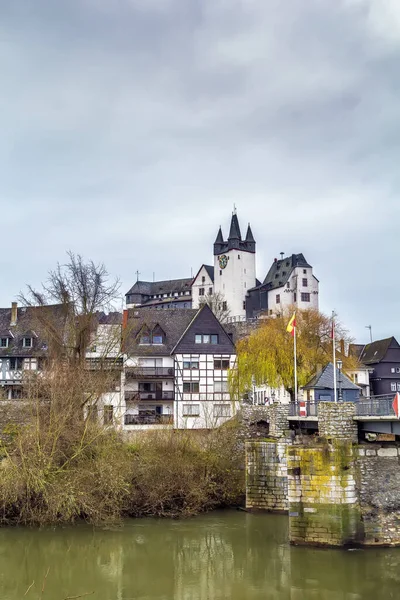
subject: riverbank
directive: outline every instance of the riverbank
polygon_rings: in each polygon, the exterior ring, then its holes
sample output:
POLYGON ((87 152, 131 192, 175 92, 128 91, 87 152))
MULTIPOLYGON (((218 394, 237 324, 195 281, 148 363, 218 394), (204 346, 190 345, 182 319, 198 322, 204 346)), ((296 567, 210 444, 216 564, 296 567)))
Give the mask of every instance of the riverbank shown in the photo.
POLYGON ((8 439, 2 446, 3 458, 0 471, 0 525, 35 525, 64 524, 84 520, 95 524, 115 522, 122 518, 148 516, 177 518, 191 516, 220 507, 243 504, 245 490, 243 460, 244 454, 242 445, 238 443, 235 427, 227 427, 194 435, 189 431, 175 431, 169 430, 149 432, 128 443, 114 429, 106 429, 91 421, 76 418, 75 414, 59 412, 49 415, 38 412, 30 425, 19 429, 10 430, 8 439))

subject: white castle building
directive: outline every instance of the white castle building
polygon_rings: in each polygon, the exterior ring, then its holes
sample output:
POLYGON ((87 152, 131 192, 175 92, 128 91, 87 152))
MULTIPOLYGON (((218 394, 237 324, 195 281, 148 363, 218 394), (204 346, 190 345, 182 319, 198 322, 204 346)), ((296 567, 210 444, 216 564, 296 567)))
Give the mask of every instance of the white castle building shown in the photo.
POLYGON ((289 306, 294 306, 302 309, 319 307, 319 282, 313 273, 313 269, 302 253, 289 255, 285 258, 282 253, 280 259, 275 258, 267 274, 262 282, 256 278, 256 244, 250 225, 243 240, 238 219, 235 211, 232 216, 228 238, 225 240, 220 226, 213 248, 214 265, 203 264, 194 278, 176 279, 152 282, 137 281, 126 295, 126 307, 130 308, 146 306, 163 309, 188 308, 198 308, 206 296, 217 295, 226 306, 229 312, 231 320, 243 320, 256 318, 261 314, 271 314, 279 312, 289 306))

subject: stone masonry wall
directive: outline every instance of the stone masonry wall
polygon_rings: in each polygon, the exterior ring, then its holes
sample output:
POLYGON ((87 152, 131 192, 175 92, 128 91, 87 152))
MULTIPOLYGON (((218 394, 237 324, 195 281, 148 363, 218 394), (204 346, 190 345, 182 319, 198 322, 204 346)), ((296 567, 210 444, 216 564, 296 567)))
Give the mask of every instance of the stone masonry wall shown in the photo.
POLYGON ((359 447, 358 452, 359 457, 357 461, 359 497, 364 534, 363 544, 368 545, 400 545, 400 448, 393 446, 380 447, 372 444, 367 446, 359 447))
POLYGON ((289 519, 289 529, 290 541, 296 544, 339 546, 355 544, 360 538, 360 513, 358 505, 355 472, 355 453, 351 442, 338 440, 333 444, 320 444, 312 447, 290 446, 287 451, 289 519))
POLYGON ((286 440, 275 441, 250 441, 246 442, 246 508, 280 512, 288 510, 287 485, 287 475, 286 452, 287 444, 286 440))
POLYGON ((342 402, 338 403, 325 401, 318 404, 318 425, 320 437, 328 439, 347 439, 357 443, 358 439, 358 428, 357 423, 354 419, 355 413, 355 404, 351 402, 342 402))

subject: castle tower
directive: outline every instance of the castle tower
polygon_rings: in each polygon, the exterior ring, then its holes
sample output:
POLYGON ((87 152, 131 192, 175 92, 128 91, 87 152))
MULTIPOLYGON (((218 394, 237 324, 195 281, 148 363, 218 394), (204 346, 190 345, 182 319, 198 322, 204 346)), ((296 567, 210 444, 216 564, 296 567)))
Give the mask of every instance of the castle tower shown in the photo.
POLYGON ((214 290, 223 296, 229 308, 231 317, 245 317, 246 313, 245 301, 247 292, 256 285, 256 269, 255 260, 256 244, 250 226, 248 226, 246 238, 242 240, 238 218, 235 211, 232 216, 228 240, 225 241, 220 227, 214 245, 214 290))

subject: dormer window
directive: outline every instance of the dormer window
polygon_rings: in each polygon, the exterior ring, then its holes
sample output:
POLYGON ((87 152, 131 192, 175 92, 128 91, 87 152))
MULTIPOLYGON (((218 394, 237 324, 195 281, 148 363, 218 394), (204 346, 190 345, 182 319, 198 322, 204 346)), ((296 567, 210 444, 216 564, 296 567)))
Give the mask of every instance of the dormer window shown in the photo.
POLYGON ((163 344, 165 335, 162 329, 158 326, 157 326, 153 329, 151 337, 151 343, 154 344, 163 344))
POLYGON ((4 337, 0 338, 0 347, 3 348, 8 348, 9 340, 9 338, 7 337, 4 337))
POLYGON ((33 343, 32 337, 24 337, 23 340, 23 347, 26 348, 30 348, 32 347, 33 343))
POLYGON ((150 331, 147 329, 143 329, 141 333, 140 334, 140 339, 139 344, 141 344, 145 345, 146 344, 150 344, 151 337, 150 336, 150 331))

